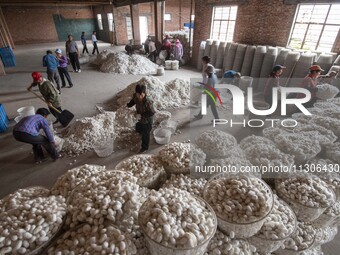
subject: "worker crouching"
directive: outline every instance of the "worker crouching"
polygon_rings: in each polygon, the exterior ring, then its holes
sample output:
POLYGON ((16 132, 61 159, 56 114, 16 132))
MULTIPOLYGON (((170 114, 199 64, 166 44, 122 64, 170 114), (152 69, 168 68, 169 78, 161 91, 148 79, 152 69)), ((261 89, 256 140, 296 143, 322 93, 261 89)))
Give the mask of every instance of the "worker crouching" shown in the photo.
POLYGON ((146 85, 136 85, 135 92, 131 101, 127 105, 129 108, 136 105, 136 109, 137 113, 141 116, 140 120, 136 124, 136 132, 142 135, 142 141, 141 148, 139 152, 142 153, 149 149, 150 133, 152 129, 153 117, 156 111, 154 107, 153 102, 146 94, 146 85))
POLYGON ((39 108, 35 115, 29 116, 23 118, 14 126, 13 131, 13 135, 16 140, 22 142, 32 144, 33 148, 33 151, 36 163, 40 163, 44 160, 44 156, 43 152, 42 147, 46 150, 53 160, 57 160, 59 157, 56 147, 54 137, 50 129, 49 124, 46 118, 51 113, 45 108, 39 108), (41 128, 43 130, 46 136, 41 135, 40 132, 41 128))

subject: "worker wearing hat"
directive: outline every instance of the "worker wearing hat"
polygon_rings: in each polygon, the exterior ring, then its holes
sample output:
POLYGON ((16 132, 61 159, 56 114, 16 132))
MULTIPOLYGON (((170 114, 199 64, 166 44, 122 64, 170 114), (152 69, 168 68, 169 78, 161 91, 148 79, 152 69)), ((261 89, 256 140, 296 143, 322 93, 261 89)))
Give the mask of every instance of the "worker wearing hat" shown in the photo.
POLYGON ((55 52, 58 60, 59 62, 58 71, 62 81, 62 87, 66 87, 65 76, 67 80, 70 88, 74 86, 73 85, 70 75, 69 75, 67 66, 69 61, 65 55, 64 57, 62 50, 58 48, 55 52))
POLYGON ((272 105, 273 88, 276 87, 280 87, 280 77, 286 67, 281 65, 275 65, 272 70, 272 71, 267 80, 264 90, 264 99, 268 104, 272 105))
MULTIPOLYGON (((302 82, 301 87, 306 89, 310 91, 311 93, 311 100, 303 105, 308 108, 313 106, 317 99, 316 95, 317 89, 316 84, 317 86, 317 80, 319 77, 322 71, 325 71, 318 65, 312 65, 309 69, 310 71, 309 75, 308 75, 304 78, 302 82)), ((305 96, 306 95, 302 93, 298 93, 297 96, 297 98, 304 98, 305 96)))
POLYGON ((33 83, 26 89, 30 91, 33 87, 38 86, 39 90, 48 106, 51 113, 56 117, 56 122, 55 120, 54 124, 58 122, 58 118, 59 114, 54 108, 55 108, 61 112, 62 111, 61 106, 61 100, 58 91, 53 84, 48 80, 42 77, 41 73, 37 72, 32 72, 33 83))

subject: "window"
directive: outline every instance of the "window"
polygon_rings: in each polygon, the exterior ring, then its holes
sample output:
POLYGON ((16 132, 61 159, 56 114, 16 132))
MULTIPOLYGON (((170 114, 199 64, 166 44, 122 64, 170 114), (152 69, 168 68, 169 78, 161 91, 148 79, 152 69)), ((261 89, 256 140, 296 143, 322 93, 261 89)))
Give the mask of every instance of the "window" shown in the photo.
POLYGON ((210 38, 217 40, 226 41, 228 42, 233 41, 237 12, 237 6, 224 6, 222 7, 214 7, 213 12, 213 17, 212 22, 211 33, 210 38))
POLYGON ((112 13, 108 13, 107 16, 108 19, 109 31, 111 31, 112 33, 113 29, 113 14, 112 13))
POLYGON ((164 20, 167 21, 171 21, 171 14, 164 14, 164 20))
POLYGON ((127 34, 128 40, 132 40, 133 39, 132 26, 131 18, 130 16, 126 16, 126 22, 127 34))
POLYGON ((98 26, 100 30, 103 30, 102 18, 101 14, 97 14, 97 16, 98 26))
POLYGON ((289 47, 297 49, 310 50, 315 50, 325 52, 330 52, 332 49, 340 29, 340 4, 300 4, 298 7, 295 19, 288 44, 289 47))

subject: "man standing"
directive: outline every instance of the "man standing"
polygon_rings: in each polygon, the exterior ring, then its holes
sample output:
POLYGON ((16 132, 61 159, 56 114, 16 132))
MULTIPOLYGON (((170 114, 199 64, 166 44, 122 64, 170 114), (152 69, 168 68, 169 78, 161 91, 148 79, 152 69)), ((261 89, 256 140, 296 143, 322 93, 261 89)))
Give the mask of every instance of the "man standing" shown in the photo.
POLYGON ((68 35, 68 41, 66 41, 66 54, 69 56, 71 64, 73 68, 74 72, 81 72, 79 60, 79 52, 77 44, 74 40, 73 42, 73 37, 72 35, 68 35))
POLYGON ((136 85, 135 92, 131 101, 127 105, 129 108, 136 105, 136 109, 137 113, 141 115, 141 119, 136 123, 136 132, 142 135, 142 141, 141 148, 139 152, 142 153, 149 149, 150 134, 152 127, 153 121, 153 117, 156 111, 153 105, 153 101, 146 95, 146 85, 136 85))
POLYGON ((29 116, 23 118, 14 126, 13 131, 13 135, 16 140, 22 142, 32 144, 35 161, 37 164, 42 162, 44 158, 42 147, 46 148, 45 149, 54 161, 58 159, 59 155, 56 149, 54 138, 49 126, 48 122, 46 118, 51 113, 45 108, 39 108, 35 115, 29 116), (41 135, 39 132, 42 128, 46 136, 41 135))
POLYGON ((49 81, 53 82, 55 81, 60 95, 61 93, 60 82, 60 78, 58 72, 58 59, 53 55, 52 51, 49 50, 45 53, 47 53, 43 58, 43 66, 46 67, 47 67, 47 76, 49 81))
POLYGON ((156 61, 157 52, 156 48, 155 43, 152 39, 149 39, 149 46, 148 44, 149 52, 149 57, 151 61, 155 63, 156 61))
POLYGON ((54 109, 53 110, 52 106, 61 112, 62 111, 61 106, 61 101, 57 90, 54 86, 50 81, 43 78, 40 72, 34 72, 32 73, 33 83, 26 89, 30 91, 33 87, 34 87, 38 85, 39 89, 40 92, 48 105, 50 111, 56 118, 56 122, 55 120, 54 124, 58 122, 59 113, 54 109))
POLYGON ((89 53, 87 47, 87 45, 85 37, 85 32, 82 32, 81 38, 82 46, 83 44, 83 49, 82 53, 84 54, 86 50, 87 55, 89 53))
POLYGON ((93 31, 92 37, 93 47, 94 47, 92 52, 92 56, 95 52, 96 50, 98 55, 99 53, 99 52, 97 44, 96 31, 93 31))

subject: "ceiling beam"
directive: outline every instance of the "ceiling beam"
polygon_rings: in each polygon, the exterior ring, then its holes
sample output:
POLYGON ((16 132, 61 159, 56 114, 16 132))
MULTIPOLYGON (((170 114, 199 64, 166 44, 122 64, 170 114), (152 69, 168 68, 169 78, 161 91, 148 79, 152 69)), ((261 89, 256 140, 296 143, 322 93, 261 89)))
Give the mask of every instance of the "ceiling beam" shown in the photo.
POLYGON ((110 4, 112 3, 108 0, 83 0, 79 1, 67 0, 35 0, 31 1, 23 0, 11 0, 13 1, 7 0, 0 0, 0 5, 3 6, 34 6, 38 5, 47 6, 55 5, 53 6, 59 5, 57 6, 70 5, 74 6, 85 5, 105 5, 110 4))
MULTIPOLYGON (((128 6, 132 4, 133 5, 142 3, 153 2, 153 0, 78 0, 35 0, 31 1, 29 0, 0 0, 0 6, 34 6, 39 5, 44 6, 59 5, 57 6, 70 5, 74 6, 81 5, 106 5, 111 4, 115 6, 116 7, 128 6)), ((163 1, 161 0, 156 0, 159 1, 163 1)))

